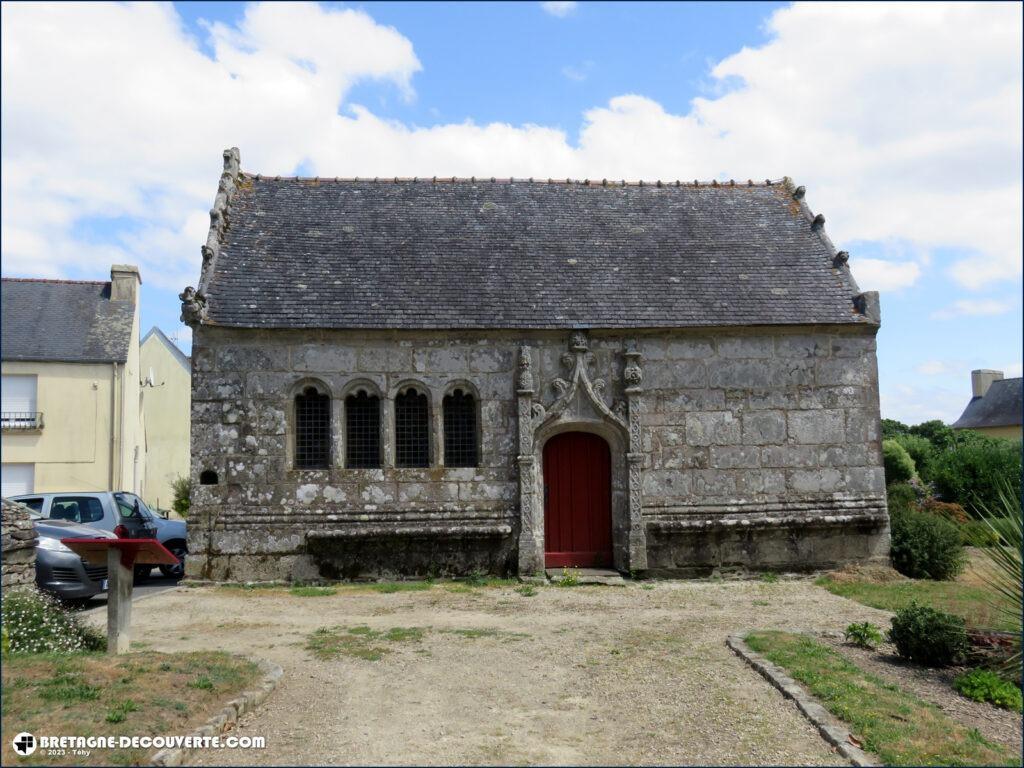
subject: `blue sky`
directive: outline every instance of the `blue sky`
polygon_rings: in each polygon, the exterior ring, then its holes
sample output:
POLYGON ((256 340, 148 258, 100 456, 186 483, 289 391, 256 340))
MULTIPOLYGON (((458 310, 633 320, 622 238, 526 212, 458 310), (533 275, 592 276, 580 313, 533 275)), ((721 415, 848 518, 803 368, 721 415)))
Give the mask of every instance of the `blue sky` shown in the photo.
POLYGON ((188 350, 190 333, 178 323, 177 291, 195 281, 223 146, 238 145, 247 171, 318 175, 516 175, 633 178, 796 178, 839 248, 850 250, 852 271, 862 287, 883 292, 879 361, 883 415, 909 421, 956 418, 969 396, 970 368, 990 367, 1021 375, 1021 14, 1019 5, 826 6, 771 3, 399 3, 267 5, 189 2, 171 6, 3 6, 3 275, 100 278, 116 260, 140 264, 143 275, 143 330, 156 323, 188 350))

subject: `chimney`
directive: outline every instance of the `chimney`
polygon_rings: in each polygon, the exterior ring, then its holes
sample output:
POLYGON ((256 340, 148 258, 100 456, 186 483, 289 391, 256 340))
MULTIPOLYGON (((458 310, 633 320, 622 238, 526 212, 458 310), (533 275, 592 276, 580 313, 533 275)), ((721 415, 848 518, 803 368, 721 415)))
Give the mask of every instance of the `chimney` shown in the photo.
POLYGON ((973 398, 980 398, 985 396, 993 382, 1004 379, 1004 375, 1002 371, 983 369, 972 371, 971 376, 973 398))
POLYGON ((111 301, 126 301, 137 302, 138 292, 138 286, 142 283, 138 267, 133 265, 111 265, 111 301))

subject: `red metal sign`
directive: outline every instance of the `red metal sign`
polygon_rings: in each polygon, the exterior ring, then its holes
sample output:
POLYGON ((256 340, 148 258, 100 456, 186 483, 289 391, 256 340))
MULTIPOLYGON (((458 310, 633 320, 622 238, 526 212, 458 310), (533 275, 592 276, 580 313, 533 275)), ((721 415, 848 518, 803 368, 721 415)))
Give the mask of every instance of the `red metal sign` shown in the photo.
POLYGON ((545 567, 607 567, 612 565, 610 450, 607 443, 596 434, 577 432, 568 432, 553 437, 544 446, 545 533, 545 567))
POLYGON ((61 542, 83 558, 89 564, 107 564, 107 551, 111 548, 121 550, 121 562, 126 568, 136 564, 176 564, 179 560, 156 539, 118 539, 96 538, 64 538, 61 542))

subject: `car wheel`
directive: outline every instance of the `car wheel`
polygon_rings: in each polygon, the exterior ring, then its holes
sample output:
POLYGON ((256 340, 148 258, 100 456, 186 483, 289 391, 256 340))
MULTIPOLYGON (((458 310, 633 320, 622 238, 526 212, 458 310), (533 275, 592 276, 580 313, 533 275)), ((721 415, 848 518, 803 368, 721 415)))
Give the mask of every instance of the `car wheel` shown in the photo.
POLYGON ((181 579, 184 575, 184 560, 187 553, 187 548, 182 544, 176 544, 167 548, 174 556, 178 558, 178 563, 171 565, 159 565, 160 570, 165 577, 171 578, 176 580, 181 579))

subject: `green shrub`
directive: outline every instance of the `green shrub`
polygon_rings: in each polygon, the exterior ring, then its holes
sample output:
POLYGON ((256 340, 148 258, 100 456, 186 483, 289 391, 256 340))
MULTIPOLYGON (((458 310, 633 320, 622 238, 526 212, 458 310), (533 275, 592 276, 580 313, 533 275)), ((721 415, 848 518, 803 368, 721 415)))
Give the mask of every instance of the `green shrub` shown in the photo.
POLYGON ((939 451, 945 450, 954 443, 956 433, 948 426, 940 420, 931 420, 911 427, 907 430, 909 434, 927 439, 930 443, 934 450, 939 451))
POLYGON ((902 445, 895 438, 883 440, 882 446, 885 476, 887 485, 897 483, 904 483, 914 478, 916 471, 913 459, 902 445))
POLYGON ((935 459, 936 451, 932 444, 927 438, 912 434, 904 434, 891 438, 896 442, 906 451, 913 461, 917 474, 926 481, 930 478, 930 471, 935 459))
POLYGON ((190 498, 192 486, 192 482, 190 478, 180 476, 173 480, 171 485, 173 494, 172 509, 183 518, 187 518, 190 508, 190 498))
POLYGON ((966 556, 963 546, 960 531, 956 525, 942 518, 915 510, 899 510, 891 514, 891 556, 894 569, 909 577, 939 580, 952 580, 962 571, 966 563, 966 556))
POLYGON ((874 649, 880 644, 883 638, 880 628, 870 622, 865 621, 861 623, 852 623, 845 629, 845 639, 849 642, 855 645, 863 648, 874 649))
POLYGON ((964 620, 959 617, 913 602, 908 606, 897 611, 891 621, 892 625, 889 636, 900 656, 921 665, 933 667, 947 666, 962 658, 970 648, 964 620))
POLYGON ((1021 475, 1022 467, 1020 442, 986 437, 972 432, 957 437, 955 446, 936 455, 932 468, 930 480, 944 500, 958 503, 970 511, 982 508, 998 508, 1000 503, 999 488, 1008 483, 1010 495, 1019 498, 1021 491, 1021 475))
POLYGON ((917 492, 914 487, 907 483, 893 483, 887 487, 888 507, 891 512, 909 510, 913 509, 916 503, 918 496, 917 492))
POLYGON ((5 590, 2 601, 2 625, 6 633, 10 653, 71 653, 105 649, 106 638, 95 629, 82 625, 76 616, 68 612, 53 598, 32 588, 5 590))
POLYGON ((993 671, 982 669, 975 669, 958 676, 953 683, 954 688, 962 695, 972 700, 992 703, 996 706, 1018 712, 1022 712, 1022 693, 1020 688, 1013 683, 1004 679, 993 671))

